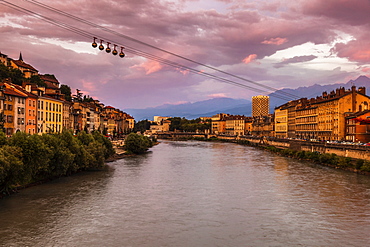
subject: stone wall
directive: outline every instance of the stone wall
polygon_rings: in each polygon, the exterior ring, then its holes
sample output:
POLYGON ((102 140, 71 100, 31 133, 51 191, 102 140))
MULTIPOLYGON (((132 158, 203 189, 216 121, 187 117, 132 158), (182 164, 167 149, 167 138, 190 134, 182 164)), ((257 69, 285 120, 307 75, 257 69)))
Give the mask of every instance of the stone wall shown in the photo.
POLYGON ((323 142, 314 142, 294 140, 282 139, 267 139, 264 143, 261 138, 251 137, 243 137, 238 139, 247 140, 254 143, 264 145, 271 145, 280 148, 288 148, 293 150, 302 151, 306 151, 324 153, 333 153, 339 156, 349 157, 359 159, 370 160, 370 146, 351 145, 341 144, 331 144, 323 142))

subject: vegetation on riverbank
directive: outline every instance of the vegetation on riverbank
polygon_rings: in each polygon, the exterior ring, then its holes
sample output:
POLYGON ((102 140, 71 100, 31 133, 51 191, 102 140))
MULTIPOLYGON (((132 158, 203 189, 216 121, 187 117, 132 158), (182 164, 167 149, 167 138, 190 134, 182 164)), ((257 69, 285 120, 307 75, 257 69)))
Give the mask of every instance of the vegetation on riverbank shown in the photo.
POLYGON ((4 133, 0 130, 0 197, 13 192, 16 188, 62 176, 70 175, 79 171, 95 169, 99 169, 103 167, 106 159, 115 153, 112 143, 99 132, 95 132, 88 134, 82 131, 75 137, 71 132, 67 131, 55 134, 31 135, 21 132, 15 133, 11 138, 6 138, 4 133))
POLYGON ((155 140, 154 141, 150 139, 146 136, 141 135, 134 133, 130 133, 125 139, 125 149, 127 154, 140 154, 144 153, 151 147, 153 147, 155 140))
POLYGON ((235 141, 240 144, 252 146, 259 147, 272 152, 277 153, 284 156, 296 159, 303 160, 311 161, 315 163, 339 169, 352 171, 353 172, 369 175, 370 173, 370 161, 361 159, 356 159, 348 157, 339 156, 333 153, 324 153, 305 151, 300 151, 289 149, 278 148, 274 146, 266 145, 259 145, 255 143, 250 142, 246 140, 235 141))
POLYGON ((245 140, 231 140, 215 138, 211 138, 207 139, 202 137, 197 137, 193 140, 206 141, 212 141, 231 142, 260 148, 288 157, 296 159, 303 160, 311 161, 315 163, 339 169, 347 170, 361 174, 370 175, 370 161, 361 159, 356 159, 348 157, 339 156, 333 153, 324 153, 305 151, 295 151, 297 150, 279 148, 274 146, 266 145, 262 145, 245 140))

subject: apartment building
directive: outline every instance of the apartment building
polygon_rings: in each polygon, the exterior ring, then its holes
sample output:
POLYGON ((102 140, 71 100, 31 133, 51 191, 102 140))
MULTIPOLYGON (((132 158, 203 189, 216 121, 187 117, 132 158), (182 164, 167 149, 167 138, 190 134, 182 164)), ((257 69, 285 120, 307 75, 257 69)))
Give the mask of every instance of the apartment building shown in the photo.
POLYGON ((222 134, 226 133, 226 123, 225 118, 231 115, 223 113, 220 113, 211 117, 211 133, 214 134, 222 134))
MULTIPOLYGON (((63 129, 72 129, 75 133, 82 130, 86 130, 89 132, 96 130, 103 132, 105 128, 110 134, 128 132, 133 130, 135 122, 134 118, 128 114, 113 107, 107 107, 105 110, 103 104, 96 100, 91 100, 91 98, 87 101, 81 97, 77 98, 72 101, 67 101, 61 91, 59 82, 55 76, 48 74, 40 75, 34 67, 24 62, 21 53, 18 60, 11 59, 7 55, 0 53, 0 63, 10 68, 17 69, 23 74, 24 78, 30 78, 37 74, 44 83, 44 86, 33 84, 26 80, 24 81, 22 86, 14 84, 9 80, 2 81, 0 87, 0 110, 5 120, 3 124, 6 133, 9 137, 17 131, 22 131, 30 134, 39 133, 39 134, 60 132, 63 129)), ((22 80, 15 83, 21 84, 22 80)))
POLYGON ((355 142, 369 143, 370 141, 370 109, 365 109, 367 110, 357 112, 355 113, 347 113, 345 119, 346 117, 346 141, 355 142))
POLYGON ((252 99, 252 115, 253 117, 266 116, 269 114, 269 96, 257 95, 259 96, 253 96, 252 99))
POLYGON ((276 137, 281 138, 287 138, 288 136, 288 109, 284 107, 280 107, 282 108, 275 109, 275 116, 274 120, 275 124, 275 133, 276 137))
POLYGON ((13 86, 14 90, 22 94, 26 97, 24 106, 25 112, 24 111, 25 119, 25 128, 24 130, 26 133, 33 134, 37 133, 37 106, 38 96, 35 94, 31 93, 31 85, 26 85, 26 87, 24 88, 18 85, 12 84, 11 85, 13 86))
MULTIPOLYGON (((360 87, 357 91, 355 86, 352 86, 351 89, 346 90, 343 88, 339 88, 329 93, 323 91, 322 95, 315 98, 308 99, 304 98, 289 102, 275 109, 275 114, 278 113, 280 117, 282 113, 286 108, 288 111, 288 125, 287 127, 288 137, 306 139, 333 140, 345 140, 347 132, 346 127, 347 122, 345 117, 349 114, 363 111, 369 109, 370 97, 366 95, 366 91, 364 87, 360 87)), ((284 134, 279 133, 279 137, 284 134)))

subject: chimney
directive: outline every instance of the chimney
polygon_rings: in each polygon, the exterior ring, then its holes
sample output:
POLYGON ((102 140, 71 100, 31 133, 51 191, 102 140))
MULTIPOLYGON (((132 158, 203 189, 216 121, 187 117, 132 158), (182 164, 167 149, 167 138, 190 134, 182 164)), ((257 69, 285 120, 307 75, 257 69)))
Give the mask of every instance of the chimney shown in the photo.
POLYGON ((25 89, 27 92, 31 92, 31 90, 32 86, 29 84, 27 84, 25 88, 25 89))
POLYGON ((351 88, 352 98, 352 110, 350 111, 355 112, 356 110, 356 97, 357 93, 356 90, 356 86, 352 86, 351 88))
POLYGON ((361 94, 366 95, 366 88, 364 87, 359 87, 358 92, 361 94))

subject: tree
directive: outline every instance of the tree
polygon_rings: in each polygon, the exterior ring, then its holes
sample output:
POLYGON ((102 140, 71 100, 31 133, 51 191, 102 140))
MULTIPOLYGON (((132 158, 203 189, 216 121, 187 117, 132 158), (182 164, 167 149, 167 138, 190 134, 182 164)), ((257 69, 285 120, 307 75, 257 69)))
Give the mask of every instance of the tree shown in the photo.
POLYGON ((62 84, 60 87, 61 93, 65 95, 65 99, 68 101, 71 101, 72 100, 72 96, 71 89, 68 85, 62 84))
POLYGON ((9 68, 10 74, 10 76, 11 82, 18 85, 22 85, 23 82, 25 78, 24 79, 24 74, 18 69, 11 68, 10 70, 9 68))
POLYGON ((10 78, 10 72, 8 67, 7 67, 2 63, 0 63, 0 80, 1 80, 5 79, 10 78))
POLYGON ((0 63, 0 80, 9 79, 10 79, 12 83, 19 85, 22 85, 22 83, 24 80, 24 75, 19 69, 9 68, 5 65, 2 63, 0 63))
POLYGON ((5 132, 5 127, 4 129, 5 121, 5 116, 3 112, 1 112, 0 115, 0 131, 5 132))
POLYGON ((147 137, 142 135, 139 135, 135 133, 131 133, 126 137, 125 142, 125 148, 128 153, 139 154, 145 153, 149 148, 153 146, 153 144, 151 140, 147 137))
POLYGON ((42 87, 46 87, 46 83, 43 81, 39 75, 32 75, 30 78, 30 82, 37 85, 38 86, 42 87))
POLYGON ((138 132, 144 133, 145 131, 150 129, 151 123, 147 118, 146 120, 142 120, 136 123, 135 123, 134 127, 134 131, 135 133, 138 132))
POLYGON ((23 173, 22 153, 21 149, 18 147, 14 147, 6 145, 0 148, 0 193, 4 194, 8 194, 14 190, 15 185, 22 183, 23 177, 22 173, 23 173))

